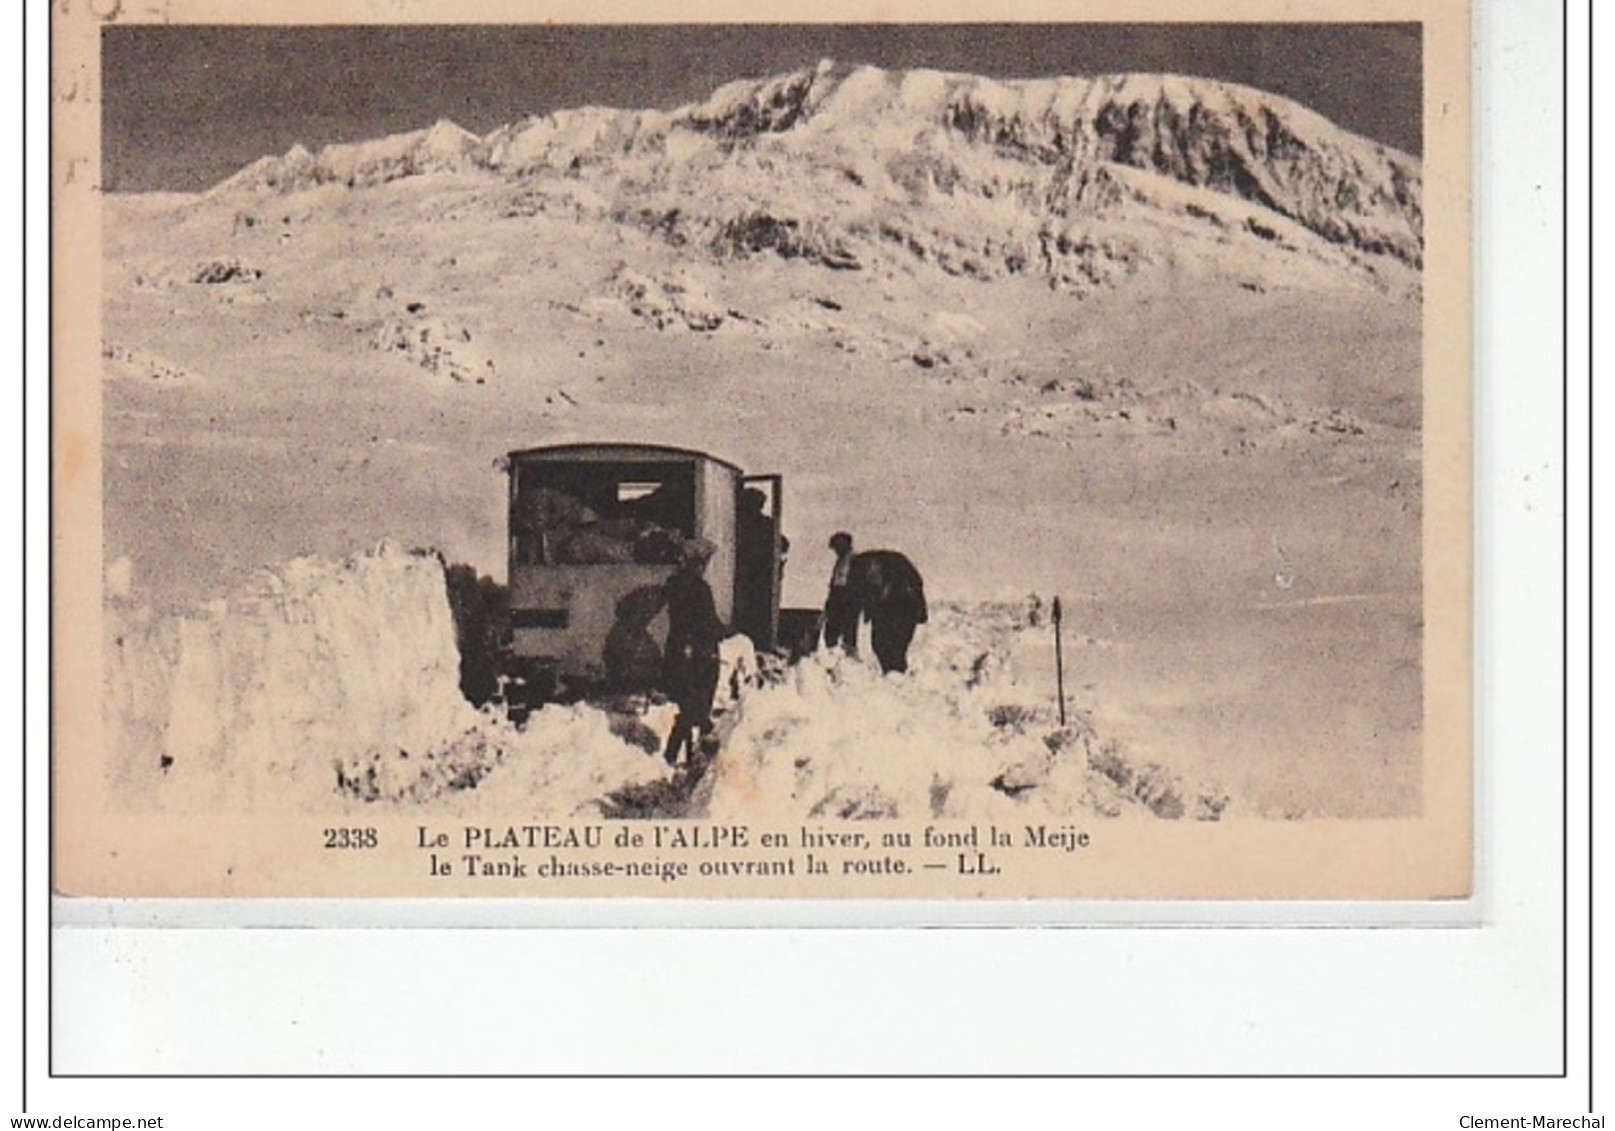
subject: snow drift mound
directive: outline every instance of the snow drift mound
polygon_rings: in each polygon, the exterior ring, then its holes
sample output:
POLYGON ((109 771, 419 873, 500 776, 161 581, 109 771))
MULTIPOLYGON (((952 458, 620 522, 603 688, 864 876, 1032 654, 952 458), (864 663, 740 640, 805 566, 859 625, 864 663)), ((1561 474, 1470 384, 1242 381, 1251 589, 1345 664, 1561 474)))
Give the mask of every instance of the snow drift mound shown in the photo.
POLYGON ((666 786, 673 774, 660 755, 677 710, 667 703, 654 706, 635 704, 625 710, 606 709, 592 704, 550 704, 530 716, 523 730, 489 720, 480 735, 497 749, 497 768, 489 770, 472 792, 458 792, 443 798, 450 808, 594 819, 618 814, 617 794, 654 783, 666 786))
POLYGON ((250 591, 184 616, 159 620, 116 602, 107 611, 104 713, 112 790, 129 806, 180 809, 328 805, 333 802, 415 804, 451 797, 487 796, 534 814, 600 813, 599 801, 615 789, 666 777, 666 766, 620 735, 623 724, 594 707, 545 708, 524 731, 473 709, 461 693, 460 657, 441 558, 386 547, 338 562, 302 558, 260 578, 250 591))
POLYGON ((1050 688, 1031 681, 1034 655, 1047 651, 1049 634, 1043 602, 1035 598, 1025 602, 940 606, 915 642, 908 676, 882 676, 872 665, 834 653, 816 653, 789 671, 783 682, 750 693, 736 726, 696 800, 713 819, 738 819, 761 812, 783 819, 1006 819, 1090 815, 1216 820, 1230 803, 1226 793, 1203 783, 1189 783, 1159 764, 1138 762, 1113 742, 1102 742, 1087 714, 1076 712, 1062 728, 1050 688))

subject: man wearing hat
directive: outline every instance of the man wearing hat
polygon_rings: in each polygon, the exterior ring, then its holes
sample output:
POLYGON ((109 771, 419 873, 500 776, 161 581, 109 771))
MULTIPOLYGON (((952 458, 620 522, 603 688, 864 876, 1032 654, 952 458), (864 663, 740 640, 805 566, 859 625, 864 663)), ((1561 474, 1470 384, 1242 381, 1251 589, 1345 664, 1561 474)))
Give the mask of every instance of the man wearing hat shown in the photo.
POLYGON ((676 765, 682 753, 688 759, 711 743, 711 709, 718 682, 719 666, 719 644, 727 632, 716 611, 714 595, 703 574, 717 547, 708 539, 694 538, 679 544, 678 565, 663 587, 669 621, 666 655, 666 687, 679 709, 663 755, 669 764, 676 765))
POLYGON ((823 637, 825 648, 835 649, 839 645, 848 655, 856 655, 858 647, 858 624, 860 613, 857 597, 851 584, 852 575, 853 539, 850 533, 841 531, 834 534, 829 541, 829 548, 836 554, 823 613, 823 637))

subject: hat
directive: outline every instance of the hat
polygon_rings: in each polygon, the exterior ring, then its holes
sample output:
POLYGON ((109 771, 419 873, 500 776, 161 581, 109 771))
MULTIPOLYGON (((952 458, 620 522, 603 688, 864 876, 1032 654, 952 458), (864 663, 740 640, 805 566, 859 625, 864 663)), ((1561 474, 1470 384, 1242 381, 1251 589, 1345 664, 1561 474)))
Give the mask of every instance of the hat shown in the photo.
POLYGON ((715 554, 717 547, 713 542, 705 538, 699 538, 686 539, 680 543, 678 553, 679 562, 684 563, 706 562, 715 554))

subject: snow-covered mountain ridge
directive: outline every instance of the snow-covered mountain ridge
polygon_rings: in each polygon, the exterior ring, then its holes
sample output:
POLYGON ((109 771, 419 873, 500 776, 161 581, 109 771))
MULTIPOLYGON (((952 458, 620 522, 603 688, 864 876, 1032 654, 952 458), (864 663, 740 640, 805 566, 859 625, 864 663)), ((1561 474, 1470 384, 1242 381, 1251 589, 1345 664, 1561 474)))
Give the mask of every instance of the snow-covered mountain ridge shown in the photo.
POLYGON ((478 137, 446 121, 412 133, 262 158, 211 190, 214 197, 249 197, 334 184, 360 189, 433 173, 479 174, 508 188, 501 207, 510 215, 549 213, 630 224, 682 246, 726 257, 771 253, 851 270, 893 255, 928 260, 952 274, 987 277, 1038 271, 1077 289, 1098 285, 1157 261, 1224 254, 1212 246, 1246 245, 1258 257, 1282 249, 1375 274, 1394 263, 1417 269, 1422 263, 1422 173, 1419 159, 1351 134, 1295 102, 1236 84, 1161 74, 1001 80, 923 70, 896 72, 823 64, 790 74, 726 84, 702 102, 669 111, 584 108, 531 118, 478 137))

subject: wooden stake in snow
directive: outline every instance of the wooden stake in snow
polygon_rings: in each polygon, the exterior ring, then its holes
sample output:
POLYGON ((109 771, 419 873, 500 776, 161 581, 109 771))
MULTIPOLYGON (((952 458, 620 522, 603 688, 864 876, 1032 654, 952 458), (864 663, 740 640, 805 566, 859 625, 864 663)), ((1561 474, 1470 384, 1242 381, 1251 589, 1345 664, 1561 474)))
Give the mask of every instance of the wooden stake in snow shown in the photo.
POLYGON ((1052 611, 1055 639, 1055 652, 1060 726, 1064 727, 1067 721, 1063 677, 1063 655, 1061 634, 1062 612, 1060 599, 1057 595, 1053 600, 1052 611))

